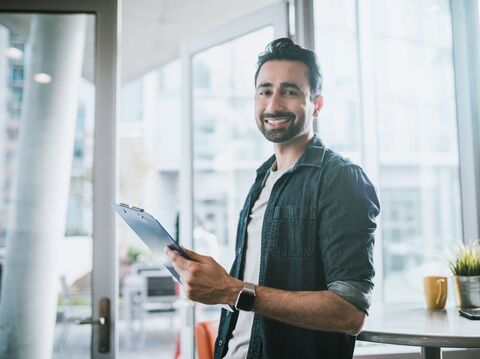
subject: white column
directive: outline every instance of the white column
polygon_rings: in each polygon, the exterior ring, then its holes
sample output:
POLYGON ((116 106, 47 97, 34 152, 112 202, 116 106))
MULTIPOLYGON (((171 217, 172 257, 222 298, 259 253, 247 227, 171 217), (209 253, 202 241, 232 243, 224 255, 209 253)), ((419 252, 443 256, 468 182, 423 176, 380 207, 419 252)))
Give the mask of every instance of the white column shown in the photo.
POLYGON ((0 358, 32 358, 43 359, 51 358, 54 336, 58 284, 57 261, 57 250, 60 242, 64 236, 74 137, 78 92, 82 66, 86 18, 82 15, 33 15, 26 63, 25 89, 19 140, 19 149, 13 196, 13 214, 8 228, 7 249, 4 278, 0 304, 0 358), (37 83, 33 76, 38 73, 46 73, 51 76, 51 83, 37 83))

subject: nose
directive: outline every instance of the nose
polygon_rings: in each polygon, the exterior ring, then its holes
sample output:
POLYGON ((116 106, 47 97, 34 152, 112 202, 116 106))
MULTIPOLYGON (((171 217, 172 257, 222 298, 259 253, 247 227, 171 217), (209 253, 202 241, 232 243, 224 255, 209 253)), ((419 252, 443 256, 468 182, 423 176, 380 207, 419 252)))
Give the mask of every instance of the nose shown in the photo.
POLYGON ((275 92, 269 97, 268 102, 266 108, 266 112, 271 113, 275 113, 279 112, 283 110, 283 102, 281 97, 279 93, 275 92))

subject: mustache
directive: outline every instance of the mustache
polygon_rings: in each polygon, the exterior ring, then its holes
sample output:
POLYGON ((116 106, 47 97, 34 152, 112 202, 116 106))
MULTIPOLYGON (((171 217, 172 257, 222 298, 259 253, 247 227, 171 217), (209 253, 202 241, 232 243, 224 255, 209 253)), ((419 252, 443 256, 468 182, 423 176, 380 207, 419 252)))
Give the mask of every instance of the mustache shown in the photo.
POLYGON ((296 116, 295 115, 294 113, 290 112, 278 112, 276 113, 263 113, 260 115, 260 119, 263 120, 267 119, 286 118, 289 120, 294 120, 296 116))

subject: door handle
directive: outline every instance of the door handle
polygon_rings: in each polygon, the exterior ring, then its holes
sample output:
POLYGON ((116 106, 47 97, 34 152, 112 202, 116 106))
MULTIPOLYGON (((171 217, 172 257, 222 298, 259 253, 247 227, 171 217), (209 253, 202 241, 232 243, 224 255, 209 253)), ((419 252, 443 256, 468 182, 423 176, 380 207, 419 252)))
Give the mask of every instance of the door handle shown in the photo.
POLYGON ((81 325, 85 324, 98 325, 102 326, 106 324, 106 318, 104 317, 100 317, 97 319, 87 318, 80 321, 79 324, 81 325))
POLYGON ((87 318, 80 321, 79 324, 82 325, 88 324, 93 325, 99 325, 97 330, 98 334, 98 353, 106 353, 110 352, 110 300, 107 298, 101 298, 99 304, 99 315, 98 319, 91 318, 87 318))

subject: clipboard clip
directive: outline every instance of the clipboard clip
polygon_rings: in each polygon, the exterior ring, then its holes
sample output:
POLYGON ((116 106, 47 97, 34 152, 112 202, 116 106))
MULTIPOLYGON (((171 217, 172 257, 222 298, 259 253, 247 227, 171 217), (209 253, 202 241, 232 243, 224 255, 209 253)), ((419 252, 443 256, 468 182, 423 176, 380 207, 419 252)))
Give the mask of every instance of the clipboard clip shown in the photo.
POLYGON ((140 212, 144 212, 144 209, 137 207, 129 205, 124 203, 120 203, 120 206, 132 209, 140 212))

